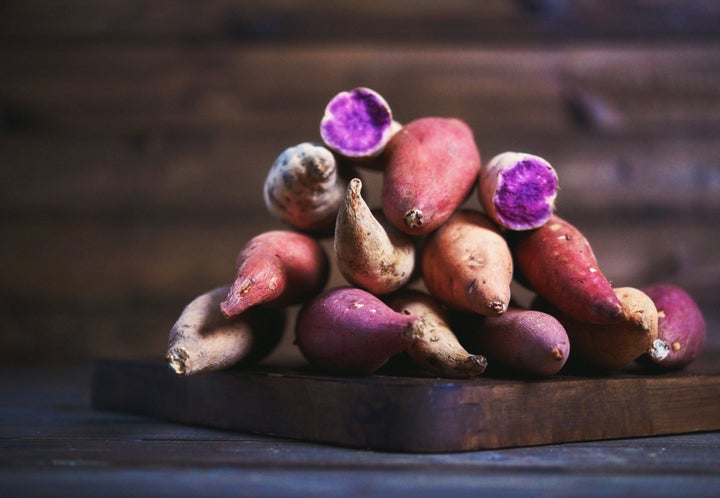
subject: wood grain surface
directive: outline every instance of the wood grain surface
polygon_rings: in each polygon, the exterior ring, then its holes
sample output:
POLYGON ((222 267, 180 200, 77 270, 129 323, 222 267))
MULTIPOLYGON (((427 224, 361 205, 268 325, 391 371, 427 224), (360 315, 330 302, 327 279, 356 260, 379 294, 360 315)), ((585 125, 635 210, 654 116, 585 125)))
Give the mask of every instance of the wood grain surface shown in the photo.
POLYGON ((412 452, 451 452, 705 431, 720 430, 720 371, 715 363, 711 369, 696 368, 687 372, 650 376, 637 373, 588 378, 561 376, 543 380, 484 378, 469 380, 452 380, 382 373, 366 377, 337 377, 306 369, 256 369, 216 372, 188 377, 176 376, 161 362, 107 361, 96 362, 93 379, 92 402, 96 409, 144 415, 170 421, 374 450, 412 452))

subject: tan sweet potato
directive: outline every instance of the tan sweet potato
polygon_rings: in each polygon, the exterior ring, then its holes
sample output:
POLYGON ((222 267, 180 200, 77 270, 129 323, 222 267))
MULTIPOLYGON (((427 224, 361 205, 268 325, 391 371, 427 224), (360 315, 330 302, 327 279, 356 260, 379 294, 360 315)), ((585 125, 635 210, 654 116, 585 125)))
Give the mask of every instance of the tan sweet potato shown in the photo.
POLYGON ((382 209, 389 221, 401 231, 413 235, 430 233, 446 221, 468 196, 474 187, 480 166, 480 153, 475 142, 472 130, 461 120, 452 118, 429 117, 418 119, 405 124, 386 145, 382 158, 385 163, 381 196, 382 209))
POLYGON ((622 310, 621 320, 611 324, 592 324, 579 322, 541 299, 534 301, 533 307, 552 314, 562 323, 570 339, 571 349, 571 362, 575 368, 609 371, 626 368, 652 348, 653 342, 658 336, 658 312, 651 298, 641 290, 630 287, 614 289, 622 310))
POLYGON ((428 290, 433 296, 449 307, 460 310, 473 312, 486 316, 499 315, 506 311, 511 297, 510 285, 513 274, 513 264, 511 254, 505 239, 497 227, 483 213, 470 209, 462 209, 455 212, 447 222, 429 236, 425 242, 421 262, 423 279, 428 290))
POLYGON ((173 371, 180 375, 192 375, 204 372, 223 369, 238 364, 251 364, 265 358, 280 343, 286 322, 286 310, 280 309, 254 308, 241 315, 231 318, 225 317, 218 306, 228 293, 230 286, 226 285, 211 290, 193 299, 182 311, 170 333, 166 358, 173 371))
POLYGON ((340 205, 335 226, 334 253, 339 271, 349 283, 369 291, 376 295, 386 294, 400 288, 410 280, 415 266, 415 246, 410 236, 398 230, 386 221, 381 213, 373 213, 361 195, 362 183, 360 179, 356 178, 349 182, 344 200, 340 205))
POLYGON ((462 346, 450 326, 447 310, 435 299, 427 293, 417 290, 403 290, 389 298, 388 305, 397 312, 418 317, 414 325, 418 332, 414 340, 410 341, 405 350, 415 363, 427 371, 441 377, 460 378, 473 378, 483 374, 487 365, 487 359, 480 354, 471 354, 462 346))
POLYGON ((597 260, 587 238, 575 227, 554 213, 543 226, 534 230, 508 233, 508 239, 513 255, 517 279, 561 311, 579 322, 600 324, 617 322, 622 319, 623 314, 622 307, 610 283, 599 269, 597 260))

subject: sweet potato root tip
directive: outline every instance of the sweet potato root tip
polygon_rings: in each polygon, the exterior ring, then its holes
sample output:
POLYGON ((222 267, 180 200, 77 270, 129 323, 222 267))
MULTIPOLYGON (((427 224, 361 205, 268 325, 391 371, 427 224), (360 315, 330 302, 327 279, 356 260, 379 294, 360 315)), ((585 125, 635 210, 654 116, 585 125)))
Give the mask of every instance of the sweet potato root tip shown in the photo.
POLYGON ((368 88, 360 87, 349 91, 341 92, 331 99, 327 105, 320 126, 320 133, 323 140, 328 147, 342 155, 353 158, 371 158, 381 153, 395 130, 391 109, 385 99, 377 92, 368 88))

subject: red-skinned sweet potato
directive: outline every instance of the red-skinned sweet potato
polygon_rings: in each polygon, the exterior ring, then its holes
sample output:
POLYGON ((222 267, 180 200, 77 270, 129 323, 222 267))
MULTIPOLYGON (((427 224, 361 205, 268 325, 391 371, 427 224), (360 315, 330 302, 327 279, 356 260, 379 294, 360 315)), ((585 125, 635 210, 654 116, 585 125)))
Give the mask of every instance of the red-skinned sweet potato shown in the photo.
POLYGON ((423 248, 421 262, 423 279, 430 294, 452 309, 474 312, 486 316, 499 315, 506 311, 511 296, 510 285, 513 274, 512 256, 505 239, 497 227, 483 213, 470 209, 462 209, 455 212, 448 221, 428 237, 423 248))
POLYGON ((513 255, 517 280, 523 283, 561 311, 579 322, 598 324, 618 322, 622 317, 622 307, 610 283, 599 269, 598 262, 587 238, 574 226, 554 213, 543 226, 534 230, 508 233, 508 239, 513 255))
POLYGON ((297 304, 320 292, 329 279, 329 259, 324 249, 316 239, 304 234, 287 230, 271 230, 255 236, 245 244, 238 254, 236 264, 236 276, 226 298, 220 305, 222 312, 228 317, 239 315, 252 306, 261 304, 275 307, 297 304))
POLYGON ((382 209, 389 221, 402 231, 412 235, 429 234, 446 221, 468 196, 474 187, 480 167, 480 154, 471 129, 461 120, 452 118, 426 117, 406 123, 386 145, 382 158, 385 163, 381 196, 382 209))
POLYGON ((311 365, 334 372, 352 375, 368 375, 379 369, 393 356, 401 353, 414 338, 416 333, 413 325, 417 318, 394 311, 378 298, 364 290, 348 286, 329 288, 303 305, 297 317, 295 331, 295 341, 301 352, 311 365))
POLYGON ((692 297, 682 288, 673 284, 655 284, 640 288, 653 300, 658 312, 658 336, 648 354, 646 359, 662 369, 667 370, 675 370, 683 368, 693 362, 702 349, 706 338, 706 325, 702 312, 692 297))

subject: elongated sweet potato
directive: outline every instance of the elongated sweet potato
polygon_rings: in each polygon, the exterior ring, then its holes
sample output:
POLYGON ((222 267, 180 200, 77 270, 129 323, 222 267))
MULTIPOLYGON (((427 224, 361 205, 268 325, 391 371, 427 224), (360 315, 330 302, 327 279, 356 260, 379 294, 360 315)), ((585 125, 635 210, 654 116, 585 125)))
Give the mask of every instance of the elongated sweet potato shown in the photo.
POLYGON ((295 341, 303 355, 312 365, 335 372, 352 375, 368 375, 376 371, 393 356, 401 353, 414 338, 416 333, 413 324, 418 318, 394 311, 378 298, 366 291, 352 287, 335 287, 326 290, 303 305, 297 317, 295 331, 295 341))
POLYGON ((257 235, 247 242, 240 251, 237 257, 235 278, 226 298, 220 305, 222 312, 228 317, 239 315, 249 308, 260 304, 277 307, 297 304, 320 292, 329 279, 329 259, 324 249, 316 239, 304 234, 287 230, 272 230, 257 235))
POLYGON ((334 249, 335 258, 339 270, 348 282, 378 295, 386 294, 396 290, 405 285, 412 276, 415 265, 415 247, 412 239, 406 234, 401 232, 386 221, 381 213, 374 214, 361 195, 362 183, 357 177, 349 182, 344 200, 339 209, 335 226, 334 249))
POLYGON ((667 370, 681 369, 694 361, 702 349, 706 338, 706 325, 702 312, 692 297, 682 288, 673 284, 656 284, 640 288, 653 300, 658 312, 658 336, 647 355, 647 359, 662 369, 667 370))
POLYGON ((569 337, 572 350, 570 359, 573 367, 586 370, 609 371, 626 368, 652 348, 653 342, 658 336, 658 312, 651 298, 641 290, 630 287, 614 289, 622 310, 621 320, 614 323, 604 324, 592 324, 580 322, 576 320, 539 298, 532 304, 533 308, 552 314, 562 323, 569 337))
POLYGON ((508 238, 513 254, 517 280, 525 284, 561 311, 579 322, 600 324, 617 322, 622 319, 622 307, 610 283, 599 269, 597 260, 587 238, 575 227, 554 213, 543 226, 534 230, 509 233, 508 238))
POLYGON ((543 312, 512 307, 502 315, 494 317, 485 317, 462 314, 455 318, 459 332, 461 343, 473 352, 481 352, 488 359, 489 371, 536 376, 551 376, 559 372, 567 362, 570 352, 570 340, 565 329, 558 319, 549 314, 543 312))
POLYGON ((513 264, 511 254, 505 239, 497 227, 481 212, 469 209, 462 209, 455 212, 448 221, 429 236, 425 242, 421 261, 423 278, 429 293, 449 307, 460 310, 473 312, 487 316, 499 315, 506 311, 511 296, 510 285, 513 274, 513 264))
POLYGON ((427 293, 417 290, 403 290, 389 298, 388 303, 391 308, 401 313, 418 317, 418 321, 414 325, 418 332, 414 340, 410 341, 406 348, 407 353, 415 363, 427 371, 442 377, 459 378, 473 378, 483 374, 487 365, 487 359, 482 354, 471 354, 462 346, 449 324, 449 319, 447 311, 439 302, 427 293))
POLYGON ((382 158, 385 163, 381 196, 382 209, 389 221, 403 232, 413 235, 430 233, 446 221, 468 196, 474 187, 480 166, 480 154, 471 129, 461 120, 452 118, 426 117, 406 123, 386 145, 382 158))
POLYGON ((281 340, 286 322, 286 311, 256 307, 238 316, 230 318, 225 317, 220 310, 219 305, 230 289, 230 284, 211 290, 193 299, 182 311, 178 319, 171 329, 166 358, 173 371, 181 375, 192 375, 204 372, 223 369, 238 364, 251 364, 261 360, 271 353, 281 340))

